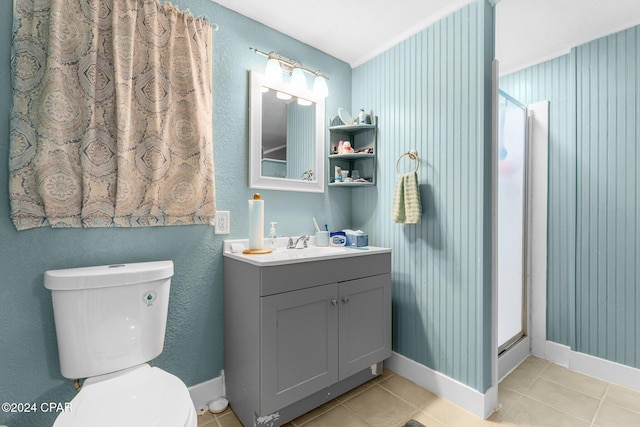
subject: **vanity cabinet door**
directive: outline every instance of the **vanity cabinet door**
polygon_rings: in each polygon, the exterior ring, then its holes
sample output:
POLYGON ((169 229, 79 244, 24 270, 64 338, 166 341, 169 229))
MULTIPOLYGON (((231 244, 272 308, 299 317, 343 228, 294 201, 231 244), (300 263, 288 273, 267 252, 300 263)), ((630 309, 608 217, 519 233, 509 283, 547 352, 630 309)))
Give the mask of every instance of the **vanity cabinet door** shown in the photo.
POLYGON ((261 381, 261 414, 270 414, 322 389, 338 381, 337 357, 338 345, 338 316, 337 283, 273 295, 261 298, 261 348, 262 352, 260 373, 261 381))
POLYGON ((391 356, 391 281, 390 274, 379 275, 340 283, 339 288, 340 307, 339 316, 339 380, 346 378, 378 362, 391 356))

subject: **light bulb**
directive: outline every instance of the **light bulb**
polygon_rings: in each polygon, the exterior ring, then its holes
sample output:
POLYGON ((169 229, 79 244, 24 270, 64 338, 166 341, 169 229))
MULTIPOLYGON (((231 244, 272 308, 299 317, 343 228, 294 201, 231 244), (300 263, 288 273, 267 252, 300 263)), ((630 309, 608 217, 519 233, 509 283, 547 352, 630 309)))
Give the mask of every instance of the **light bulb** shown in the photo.
POLYGON ((322 75, 318 73, 315 78, 313 90, 315 95, 320 98, 326 98, 328 95, 328 87, 325 79, 322 75))
POLYGON ((285 100, 290 100, 292 97, 292 95, 288 94, 283 92, 277 91, 276 96, 278 99, 285 100))
POLYGON ((291 81, 293 89, 297 91, 302 91, 306 89, 307 85, 306 76, 305 78, 304 72, 301 67, 296 66, 293 69, 291 76, 291 81))
POLYGON ((282 70, 279 61, 274 57, 270 57, 267 63, 265 73, 265 78, 268 83, 278 83, 282 81, 282 70))
POLYGON ((299 105, 304 106, 308 106, 312 105, 312 102, 306 99, 302 98, 298 98, 297 102, 298 102, 299 105))

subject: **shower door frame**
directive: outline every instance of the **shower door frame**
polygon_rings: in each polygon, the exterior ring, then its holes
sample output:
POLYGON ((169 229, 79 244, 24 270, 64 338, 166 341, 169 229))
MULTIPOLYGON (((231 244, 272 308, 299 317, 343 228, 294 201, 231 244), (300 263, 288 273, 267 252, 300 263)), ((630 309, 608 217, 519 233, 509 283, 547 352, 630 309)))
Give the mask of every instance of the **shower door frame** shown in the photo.
MULTIPOLYGON (((531 122, 530 112, 526 105, 523 104, 501 89, 498 89, 498 98, 503 97, 509 102, 522 109, 524 113, 524 121, 525 127, 524 132, 523 169, 522 192, 523 190, 522 221, 522 264, 520 276, 521 278, 521 316, 520 331, 500 345, 498 341, 498 358, 528 336, 528 287, 527 280, 529 244, 529 183, 530 163, 531 122)), ((500 102, 498 100, 498 112, 500 102)), ((498 258, 498 269, 500 261, 498 258)))

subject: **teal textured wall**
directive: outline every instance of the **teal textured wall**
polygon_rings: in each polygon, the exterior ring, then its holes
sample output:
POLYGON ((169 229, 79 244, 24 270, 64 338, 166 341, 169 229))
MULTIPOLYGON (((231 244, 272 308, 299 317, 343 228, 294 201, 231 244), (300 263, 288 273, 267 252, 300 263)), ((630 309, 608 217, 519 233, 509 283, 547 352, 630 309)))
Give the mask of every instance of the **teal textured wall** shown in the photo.
POLYGON ((549 196, 547 336, 549 340, 565 344, 577 351, 640 369, 640 271, 637 266, 640 244, 640 174, 636 171, 640 158, 640 78, 637 71, 640 64, 640 27, 635 27, 574 48, 570 54, 502 78, 500 87, 525 104, 549 98, 551 119, 549 196))
MULTIPOLYGON (((173 0, 177 6, 204 16, 221 27, 213 36, 214 139, 217 209, 231 211, 231 236, 215 236, 213 228, 204 226, 163 227, 139 229, 39 229, 17 232, 9 220, 7 171, 9 126, 8 120, 11 103, 10 58, 12 17, 12 2, 0 0, 0 402, 68 402, 75 394, 72 383, 60 375, 50 292, 43 287, 43 274, 45 270, 104 264, 170 259, 175 263, 164 352, 152 364, 177 375, 189 386, 217 377, 223 367, 222 284, 222 239, 247 237, 247 201, 253 192, 247 186, 248 116, 248 70, 264 71, 265 59, 249 50, 250 45, 265 51, 275 50, 283 55, 299 60, 307 67, 321 70, 330 78, 326 112, 335 112, 341 106, 351 108, 351 70, 349 65, 207 0, 173 0)), ((265 201, 265 221, 278 221, 278 235, 307 234, 313 231, 312 215, 335 228, 348 227, 351 220, 350 195, 346 192, 328 192, 321 194, 260 191, 265 201)), ((55 414, 0 414, 0 423, 16 427, 51 426, 55 414)))
MULTIPOLYGON (((374 234, 372 243, 393 248, 393 350, 483 392, 491 385, 491 364, 490 197, 490 113, 491 61, 493 57, 493 10, 486 1, 480 0, 465 7, 355 69, 353 73, 353 111, 363 108, 379 116, 378 153, 378 183, 375 188, 353 189, 353 208, 354 226, 374 234), (416 149, 421 159, 418 172, 423 209, 422 222, 417 225, 394 224, 391 213, 397 177, 396 160, 401 154, 416 149)), ((399 164, 401 173, 411 171, 416 165, 406 157, 399 164)))

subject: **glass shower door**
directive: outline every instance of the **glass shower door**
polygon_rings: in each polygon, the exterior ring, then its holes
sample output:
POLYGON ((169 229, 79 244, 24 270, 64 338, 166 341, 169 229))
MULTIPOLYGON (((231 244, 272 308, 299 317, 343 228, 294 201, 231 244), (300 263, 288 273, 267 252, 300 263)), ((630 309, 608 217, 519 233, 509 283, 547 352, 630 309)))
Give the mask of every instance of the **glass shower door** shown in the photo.
POLYGON ((525 261, 526 257, 526 219, 527 108, 501 90, 499 94, 498 205, 498 335, 499 354, 524 337, 526 329, 525 261))

